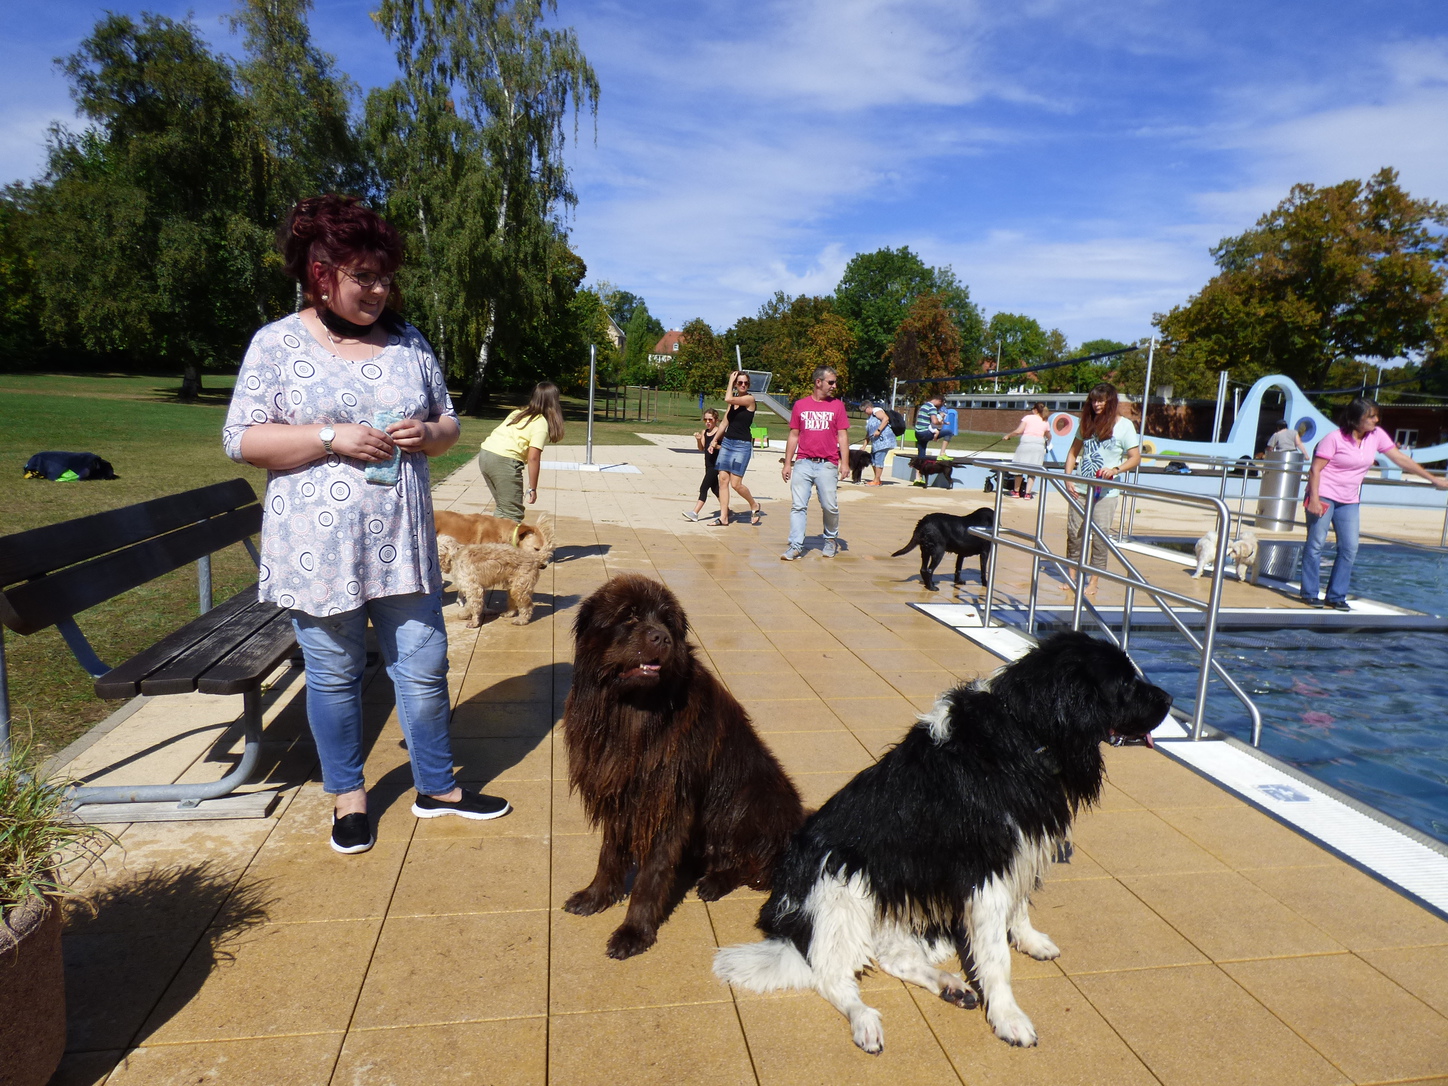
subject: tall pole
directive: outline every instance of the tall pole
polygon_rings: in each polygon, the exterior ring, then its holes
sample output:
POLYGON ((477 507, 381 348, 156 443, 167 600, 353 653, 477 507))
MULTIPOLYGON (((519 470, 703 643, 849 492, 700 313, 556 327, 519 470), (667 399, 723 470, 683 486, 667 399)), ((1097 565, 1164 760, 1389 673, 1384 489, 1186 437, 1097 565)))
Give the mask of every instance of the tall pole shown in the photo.
POLYGON ((1216 404, 1211 441, 1215 443, 1221 441, 1221 430, 1225 413, 1225 403, 1229 374, 1228 370, 1221 370, 1219 374, 1219 381, 1216 399, 1216 404))
POLYGON ((890 403, 891 409, 897 409, 897 403, 899 378, 897 377, 893 379, 891 400, 890 403))
POLYGON ((1145 384, 1142 401, 1142 413, 1140 429, 1140 438, 1144 443, 1148 430, 1147 423, 1150 395, 1151 379, 1154 359, 1155 337, 1151 337, 1145 377, 1145 384))
POLYGON ((590 343, 590 370, 587 433, 586 440, 586 458, 585 462, 588 466, 593 464, 593 432, 595 401, 596 377, 596 345, 590 343))

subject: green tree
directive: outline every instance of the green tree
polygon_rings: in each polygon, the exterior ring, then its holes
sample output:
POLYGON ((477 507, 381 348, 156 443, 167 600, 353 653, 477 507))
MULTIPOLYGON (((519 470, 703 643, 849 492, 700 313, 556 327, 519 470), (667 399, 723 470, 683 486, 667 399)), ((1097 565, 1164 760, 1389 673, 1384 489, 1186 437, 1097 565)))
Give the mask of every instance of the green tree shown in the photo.
POLYGON ((656 374, 656 369, 649 356, 666 330, 648 311, 646 304, 640 299, 634 308, 629 322, 625 327, 625 349, 621 367, 620 378, 628 383, 651 384, 656 374))
POLYGON ((1307 388, 1328 384, 1335 366, 1351 371, 1358 360, 1431 355, 1442 349, 1442 332, 1446 325, 1444 287, 1448 261, 1448 206, 1412 197, 1398 186, 1396 171, 1384 168, 1366 182, 1350 180, 1322 188, 1300 183, 1250 230, 1219 243, 1211 252, 1220 271, 1195 297, 1156 319, 1177 394, 1210 395, 1218 370, 1228 369, 1236 380, 1246 382, 1280 371, 1307 388))
POLYGON ((24 185, 10 185, 0 195, 0 370, 19 369, 44 357, 44 343, 38 340, 36 332, 42 303, 37 284, 36 251, 30 239, 33 216, 30 209, 31 191, 24 185))
POLYGON ((33 190, 36 212, 31 242, 47 255, 36 267, 44 303, 42 322, 52 340, 178 364, 183 370, 182 397, 198 395, 204 367, 235 364, 252 329, 272 315, 267 306, 276 285, 266 276, 264 258, 272 247, 273 225, 266 224, 265 155, 227 64, 209 52, 192 25, 148 14, 138 23, 124 15, 108 15, 63 65, 79 110, 93 125, 78 135, 57 128, 53 133, 47 181, 33 190))
POLYGON ((779 294, 761 310, 761 320, 769 326, 771 335, 759 350, 760 367, 774 374, 770 389, 790 398, 798 398, 812 392, 812 371, 822 365, 835 369, 839 378, 838 391, 842 396, 851 386, 850 362, 857 345, 854 334, 848 323, 834 309, 832 300, 824 297, 802 295, 794 298, 781 311, 780 303, 785 296, 779 294))
POLYGON ((716 395, 725 388, 729 374, 734 367, 732 355, 726 357, 723 341, 702 318, 695 318, 684 325, 681 331, 681 347, 675 359, 666 369, 663 387, 681 389, 692 394, 704 393, 716 395))
POLYGON ((464 410, 474 412, 480 407, 487 389, 488 369, 500 328, 522 329, 543 302, 555 215, 576 202, 563 159, 566 117, 585 108, 596 114, 599 86, 571 28, 555 29, 542 26, 545 14, 556 11, 556 0, 432 0, 383 0, 374 17, 394 46, 415 100, 452 99, 458 115, 471 123, 489 168, 487 183, 475 183, 454 197, 468 203, 469 248, 483 287, 480 296, 468 299, 478 308, 481 331, 464 410))
POLYGON ((857 342, 851 360, 857 390, 866 393, 879 392, 889 385, 886 353, 892 348, 897 332, 916 298, 926 294, 940 294, 955 321, 966 360, 975 358, 984 339, 984 323, 978 308, 970 299, 968 288, 959 282, 953 270, 931 268, 907 247, 857 255, 850 260, 834 293, 835 311, 847 321, 857 342))

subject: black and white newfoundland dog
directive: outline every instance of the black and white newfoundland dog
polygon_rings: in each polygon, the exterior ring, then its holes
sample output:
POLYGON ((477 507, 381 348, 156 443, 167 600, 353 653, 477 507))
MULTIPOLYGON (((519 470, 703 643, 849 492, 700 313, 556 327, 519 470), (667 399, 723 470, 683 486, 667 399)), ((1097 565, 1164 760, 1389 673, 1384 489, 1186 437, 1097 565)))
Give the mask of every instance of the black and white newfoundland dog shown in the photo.
POLYGON ((872 1054, 884 1048, 880 1014, 861 1000, 857 976, 873 960, 887 973, 930 990, 949 1002, 968 1009, 980 1002, 969 981, 935 967, 956 950, 976 981, 995 1035, 1014 1045, 1034 1046, 1038 1036, 1011 991, 1009 945, 1041 961, 1058 957, 1058 947, 1029 922, 1028 901, 1068 837, 1073 815, 1099 797, 1105 769, 1100 744, 1113 736, 1140 739, 1164 721, 1171 704, 1170 694, 1142 680, 1125 653, 1084 633, 1057 634, 988 681, 952 689, 878 763, 857 775, 803 824, 776 869, 772 889, 757 922, 765 941, 720 949, 713 967, 720 979, 754 991, 813 988, 848 1018, 856 1045, 872 1054))

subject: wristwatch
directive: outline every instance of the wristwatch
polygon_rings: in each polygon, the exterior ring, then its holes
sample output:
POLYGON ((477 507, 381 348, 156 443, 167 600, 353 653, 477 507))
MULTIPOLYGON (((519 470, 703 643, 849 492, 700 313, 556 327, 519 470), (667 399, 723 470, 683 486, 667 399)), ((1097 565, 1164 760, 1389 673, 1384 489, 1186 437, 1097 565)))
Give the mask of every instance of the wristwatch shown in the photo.
POLYGON ((325 425, 318 434, 326 454, 333 454, 332 443, 336 436, 335 428, 330 425, 325 425))

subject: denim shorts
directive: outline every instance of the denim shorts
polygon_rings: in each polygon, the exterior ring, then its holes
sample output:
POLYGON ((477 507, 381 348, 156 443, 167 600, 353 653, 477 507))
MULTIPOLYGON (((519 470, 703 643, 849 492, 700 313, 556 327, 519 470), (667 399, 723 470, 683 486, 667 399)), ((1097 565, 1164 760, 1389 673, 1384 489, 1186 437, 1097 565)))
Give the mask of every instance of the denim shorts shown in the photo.
POLYGON ((752 455, 752 442, 738 439, 723 438, 716 462, 716 469, 720 472, 726 472, 738 476, 745 474, 752 455))
POLYGON ((893 446, 890 447, 877 449, 872 451, 871 456, 871 462, 873 467, 884 467, 887 454, 893 446))

